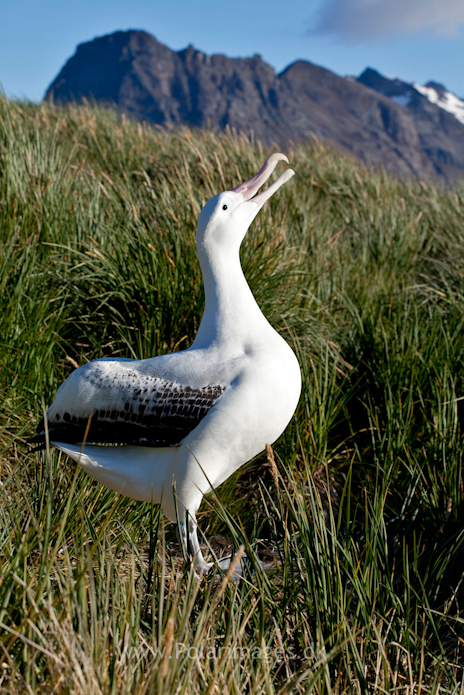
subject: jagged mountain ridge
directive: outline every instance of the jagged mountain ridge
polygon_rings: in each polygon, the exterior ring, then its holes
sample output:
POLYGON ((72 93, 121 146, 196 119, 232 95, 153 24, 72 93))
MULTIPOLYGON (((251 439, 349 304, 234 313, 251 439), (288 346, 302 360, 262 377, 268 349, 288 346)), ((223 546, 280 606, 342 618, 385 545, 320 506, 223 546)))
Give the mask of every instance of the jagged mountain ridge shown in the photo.
POLYGON ((266 144, 274 142, 282 148, 293 142, 315 137, 344 151, 354 154, 368 164, 383 164, 387 170, 406 176, 438 176, 448 180, 464 177, 464 125, 417 92, 422 101, 406 108, 369 85, 339 76, 307 61, 297 61, 278 74, 257 55, 250 58, 229 58, 220 54, 208 56, 190 46, 183 51, 173 51, 145 31, 130 30, 100 37, 80 45, 47 90, 45 97, 62 103, 84 98, 112 103, 121 111, 133 117, 162 125, 170 124, 221 129, 228 125, 238 130, 251 131, 266 144))
POLYGON ((435 104, 439 107, 450 113, 459 121, 464 124, 464 100, 460 99, 453 93, 448 91, 442 84, 432 81, 427 82, 424 86, 416 83, 409 83, 397 78, 388 78, 372 68, 367 68, 357 79, 357 81, 367 86, 392 99, 402 106, 408 106, 417 98, 415 93, 418 93, 427 99, 430 103, 435 104))

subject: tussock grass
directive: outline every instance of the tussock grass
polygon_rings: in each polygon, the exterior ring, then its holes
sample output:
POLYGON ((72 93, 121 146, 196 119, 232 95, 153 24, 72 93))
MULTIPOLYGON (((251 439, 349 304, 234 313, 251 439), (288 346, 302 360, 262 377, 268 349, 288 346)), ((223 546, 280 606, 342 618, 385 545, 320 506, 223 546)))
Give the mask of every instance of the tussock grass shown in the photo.
POLYGON ((189 346, 201 318, 203 296, 194 240, 197 215, 206 199, 256 173, 267 153, 242 135, 148 128, 90 106, 62 108, 0 101, 0 693, 383 693, 463 692, 464 634, 462 427, 464 402, 464 187, 446 191, 424 182, 402 182, 335 155, 318 144, 287 153, 298 175, 260 212, 241 249, 244 271, 267 318, 297 349, 304 378, 303 394, 295 418, 275 448, 244 467, 204 502, 199 520, 206 537, 224 535, 235 548, 245 547, 251 570, 243 582, 196 579, 179 554, 174 530, 154 507, 124 499, 97 485, 57 451, 29 454, 23 443, 61 382, 77 364, 102 356, 146 357, 189 346), (251 572, 263 547, 275 560, 269 572, 251 572))

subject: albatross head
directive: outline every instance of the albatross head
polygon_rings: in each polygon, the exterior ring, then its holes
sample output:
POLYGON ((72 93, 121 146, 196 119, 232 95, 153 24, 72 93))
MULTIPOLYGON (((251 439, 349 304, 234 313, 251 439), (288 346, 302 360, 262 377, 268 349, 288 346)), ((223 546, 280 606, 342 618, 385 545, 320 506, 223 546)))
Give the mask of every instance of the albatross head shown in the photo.
POLYGON ((265 202, 285 183, 296 173, 291 168, 284 171, 279 178, 264 191, 259 194, 255 195, 260 187, 266 182, 280 160, 288 162, 287 157, 280 153, 274 153, 266 161, 258 173, 249 180, 230 191, 223 192, 215 196, 206 203, 200 214, 197 227, 197 244, 200 249, 208 251, 220 247, 229 249, 238 248, 251 223, 265 202))

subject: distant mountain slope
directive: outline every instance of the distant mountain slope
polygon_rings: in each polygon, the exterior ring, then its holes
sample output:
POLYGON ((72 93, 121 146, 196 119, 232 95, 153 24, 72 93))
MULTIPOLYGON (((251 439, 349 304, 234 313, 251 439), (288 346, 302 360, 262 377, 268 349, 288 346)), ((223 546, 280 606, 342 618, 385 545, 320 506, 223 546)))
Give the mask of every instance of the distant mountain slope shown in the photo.
POLYGON ((457 120, 464 124, 464 100, 457 97, 454 93, 447 91, 444 85, 431 81, 422 86, 415 83, 413 85, 416 89, 426 97, 430 102, 435 104, 441 108, 453 114, 457 120))
POLYGON ((428 95, 423 93, 423 88, 419 89, 417 84, 410 84, 397 79, 389 80, 373 69, 369 68, 358 78, 358 82, 394 100, 402 106, 405 113, 409 113, 412 117, 416 126, 420 144, 422 149, 434 166, 436 173, 448 179, 460 178, 464 177, 463 165, 464 155, 464 125, 455 116, 429 100, 428 95))
POLYGON ((416 83, 408 83, 397 78, 387 78, 377 71, 371 68, 367 68, 357 80, 359 82, 374 89, 380 93, 391 98, 399 104, 406 107, 414 98, 415 91, 424 96, 430 103, 435 104, 439 107, 450 113, 459 121, 464 124, 464 101, 448 90, 441 84, 431 81, 422 86, 416 83))
POLYGON ((45 97, 63 103, 84 98, 113 103, 119 110, 131 116, 158 124, 188 125, 221 129, 228 125, 238 130, 251 131, 266 144, 274 142, 283 148, 291 141, 306 140, 314 136, 360 158, 368 164, 382 164, 389 170, 403 175, 439 176, 449 180, 464 176, 464 125, 413 89, 414 96, 405 109, 395 93, 385 95, 373 84, 342 77, 306 61, 297 61, 278 74, 258 56, 231 59, 223 55, 208 56, 190 46, 179 52, 173 51, 146 32, 133 30, 104 36, 80 45, 47 90, 45 97))

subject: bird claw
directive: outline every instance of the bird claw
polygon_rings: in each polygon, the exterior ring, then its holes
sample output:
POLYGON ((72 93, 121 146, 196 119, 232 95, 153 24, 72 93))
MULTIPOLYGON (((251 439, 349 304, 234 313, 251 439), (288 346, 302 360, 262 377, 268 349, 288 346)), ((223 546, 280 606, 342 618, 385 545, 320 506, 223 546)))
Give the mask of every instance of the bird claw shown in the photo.
MULTIPOLYGON (((242 546, 238 551, 237 555, 229 555, 213 562, 205 562, 198 540, 196 519, 190 518, 189 525, 184 521, 178 522, 178 536, 181 543, 194 563, 195 567, 195 575, 198 580, 206 576, 217 577, 222 573, 230 571, 231 564, 235 565, 230 575, 229 579, 233 581, 239 581, 245 575, 245 565, 250 566, 247 556, 242 546)), ((275 562, 268 563, 258 560, 257 563, 260 567, 262 571, 266 571, 273 566, 275 562)))
MULTIPOLYGON (((215 576, 219 577, 220 573, 217 571, 227 572, 229 568, 234 556, 232 555, 220 559, 215 562, 205 562, 198 568, 196 573, 199 578, 207 576, 215 576)), ((233 572, 230 577, 230 581, 240 581, 244 575, 245 571, 245 567, 248 563, 246 553, 244 553, 241 560, 235 567, 233 572), (242 562, 244 558, 246 562, 242 562)), ((265 563, 258 559, 258 563, 262 571, 266 571, 272 567, 275 563, 265 563)))

